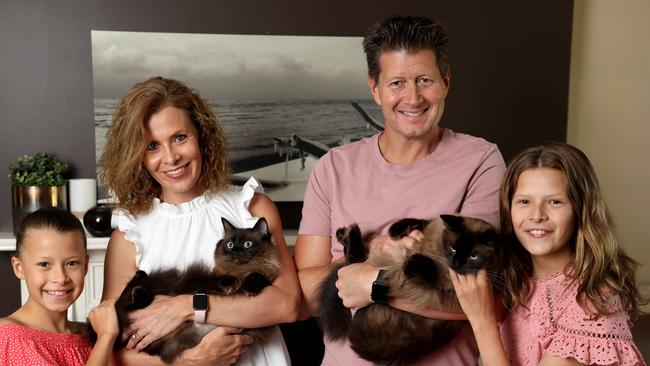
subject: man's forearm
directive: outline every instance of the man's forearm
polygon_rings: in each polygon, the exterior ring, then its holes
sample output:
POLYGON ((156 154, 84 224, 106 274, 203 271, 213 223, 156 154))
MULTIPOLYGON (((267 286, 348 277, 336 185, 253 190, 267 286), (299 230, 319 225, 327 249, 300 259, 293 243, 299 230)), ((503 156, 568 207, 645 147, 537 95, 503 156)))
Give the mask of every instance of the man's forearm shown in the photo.
POLYGON ((302 305, 299 316, 299 320, 304 320, 318 313, 320 299, 318 298, 320 286, 325 277, 329 274, 334 265, 332 264, 323 266, 307 268, 298 271, 299 278, 303 296, 302 300, 302 305))

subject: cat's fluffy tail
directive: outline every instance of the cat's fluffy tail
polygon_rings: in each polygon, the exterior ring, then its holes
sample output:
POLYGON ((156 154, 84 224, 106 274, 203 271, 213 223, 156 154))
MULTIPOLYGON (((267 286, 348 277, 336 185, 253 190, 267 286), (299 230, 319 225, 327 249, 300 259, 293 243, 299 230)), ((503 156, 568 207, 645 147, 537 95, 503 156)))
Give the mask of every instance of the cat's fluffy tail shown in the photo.
POLYGON ((333 340, 339 339, 347 336, 349 332, 352 316, 350 310, 344 306, 342 301, 338 295, 338 290, 335 285, 338 278, 337 271, 344 265, 340 265, 334 267, 321 284, 319 290, 320 307, 319 312, 319 324, 325 335, 328 339, 333 340))

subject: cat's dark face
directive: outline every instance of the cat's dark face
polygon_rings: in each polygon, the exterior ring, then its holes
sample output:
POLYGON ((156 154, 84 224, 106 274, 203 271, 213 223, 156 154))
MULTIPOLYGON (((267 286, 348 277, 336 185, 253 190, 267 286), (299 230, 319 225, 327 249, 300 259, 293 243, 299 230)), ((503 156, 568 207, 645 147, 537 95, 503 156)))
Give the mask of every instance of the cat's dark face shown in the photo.
POLYGON ((446 230, 443 236, 443 246, 448 265, 452 269, 459 274, 475 273, 480 269, 485 268, 492 269, 496 265, 495 261, 498 256, 498 235, 495 228, 491 225, 483 220, 458 216, 448 215, 441 215, 442 220, 445 222, 446 230))
POLYGON ((221 219, 224 226, 225 234, 224 238, 218 242, 215 252, 215 257, 223 256, 227 257, 231 260, 241 264, 248 263, 251 259, 259 257, 268 251, 273 245, 270 240, 270 235, 268 229, 268 224, 264 218, 260 218, 253 228, 248 229, 236 228, 225 219, 221 219))

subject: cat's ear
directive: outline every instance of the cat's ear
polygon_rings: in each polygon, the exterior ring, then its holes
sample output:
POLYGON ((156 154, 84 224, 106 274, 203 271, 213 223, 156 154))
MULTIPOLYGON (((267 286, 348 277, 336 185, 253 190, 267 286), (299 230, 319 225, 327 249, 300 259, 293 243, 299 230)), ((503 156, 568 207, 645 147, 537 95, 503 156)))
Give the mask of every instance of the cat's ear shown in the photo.
POLYGON ((253 229, 257 231, 262 233, 265 237, 269 237, 269 228, 267 222, 264 217, 260 217, 254 226, 253 229))
POLYGON ((223 217, 221 219, 224 229, 225 232, 231 232, 235 230, 235 228, 228 220, 223 217))
POLYGON ((443 221, 444 222, 446 227, 449 231, 456 232, 462 231, 464 218, 462 216, 443 214, 439 216, 443 221))

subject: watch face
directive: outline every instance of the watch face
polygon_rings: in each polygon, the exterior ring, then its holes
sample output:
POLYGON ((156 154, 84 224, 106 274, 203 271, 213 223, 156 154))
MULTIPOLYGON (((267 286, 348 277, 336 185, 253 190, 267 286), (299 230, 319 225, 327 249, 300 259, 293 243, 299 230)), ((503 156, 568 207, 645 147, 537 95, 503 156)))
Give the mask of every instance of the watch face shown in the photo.
POLYGON ((193 308, 197 310, 207 310, 208 306, 208 296, 205 294, 195 294, 193 297, 193 308))

